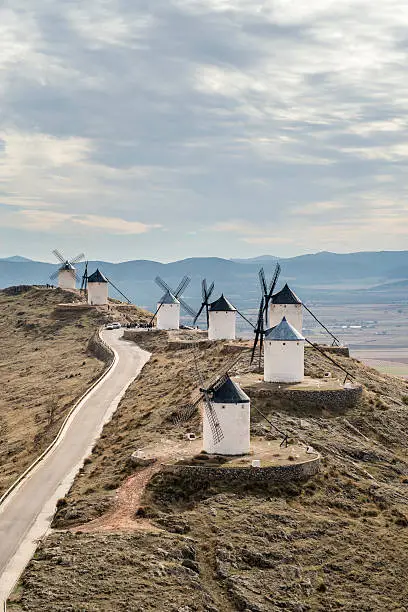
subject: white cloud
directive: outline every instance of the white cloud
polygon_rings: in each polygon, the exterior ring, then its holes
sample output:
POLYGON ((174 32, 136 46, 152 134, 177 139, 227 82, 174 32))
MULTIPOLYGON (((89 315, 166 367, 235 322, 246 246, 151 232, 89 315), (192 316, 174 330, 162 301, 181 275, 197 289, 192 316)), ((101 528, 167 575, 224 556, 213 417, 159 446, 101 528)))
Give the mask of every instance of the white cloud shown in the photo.
MULTIPOLYGON (((247 255, 256 254, 257 244, 279 244, 285 254, 314 249, 402 248, 404 211, 400 206, 407 194, 404 166, 407 156, 408 93, 406 35, 408 8, 398 0, 376 3, 365 0, 313 0, 301 3, 290 0, 158 0, 150 5, 109 0, 63 2, 15 0, 0 10, 0 91, 2 99, 0 170, 0 211, 6 225, 43 232, 63 232, 74 239, 86 232, 103 232, 113 251, 127 256, 187 256, 195 253, 183 249, 220 249, 219 255, 231 256, 237 242, 247 255), (164 226, 166 239, 154 244, 149 238, 151 228, 164 226), (133 253, 124 237, 140 233, 133 253), (226 237, 212 244, 213 226, 226 237), (194 235, 194 243, 184 246, 179 236, 194 235)), ((8 244, 9 232, 5 230, 2 243, 8 244)))
POLYGON ((134 235, 143 234, 153 229, 161 228, 160 224, 149 225, 136 221, 127 220, 116 217, 106 217, 95 215, 86 215, 80 216, 67 213, 61 213, 48 210, 23 209, 18 211, 7 212, 3 215, 2 224, 6 227, 23 228, 29 231, 55 231, 58 233, 67 233, 83 228, 87 231, 96 232, 100 232, 118 235, 134 235))

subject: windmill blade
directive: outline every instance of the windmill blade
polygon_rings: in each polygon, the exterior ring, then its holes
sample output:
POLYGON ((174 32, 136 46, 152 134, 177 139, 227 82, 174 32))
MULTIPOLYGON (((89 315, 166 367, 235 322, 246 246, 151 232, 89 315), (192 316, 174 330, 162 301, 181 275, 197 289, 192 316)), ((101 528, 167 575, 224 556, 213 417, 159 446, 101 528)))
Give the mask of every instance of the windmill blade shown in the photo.
MULTIPOLYGON (((219 383, 223 384, 228 376, 230 371, 240 362, 247 350, 244 346, 242 351, 238 357, 235 357, 222 367, 222 374, 218 374, 209 380, 204 386, 206 388, 209 390, 215 390, 220 387, 219 383)), ((203 382, 201 384, 203 387, 203 382)))
POLYGON ((212 435, 215 446, 224 438, 224 435, 221 427, 216 413, 214 409, 208 396, 208 393, 204 391, 203 394, 205 405, 205 409, 212 435))
POLYGON ((164 304, 160 303, 156 311, 153 315, 151 319, 148 324, 148 325, 150 328, 153 324, 153 322, 157 315, 159 311, 163 305, 164 304))
POLYGON ((228 373, 225 373, 219 377, 214 384, 213 384, 207 389, 212 393, 216 392, 226 381, 227 381, 229 377, 228 373))
POLYGON ((191 278, 187 276, 184 276, 184 277, 179 284, 175 291, 173 295, 177 298, 182 294, 190 283, 191 282, 191 278))
POLYGON ((195 316, 195 312, 179 295, 177 298, 180 303, 180 304, 185 311, 192 317, 194 318, 195 316))
POLYGON ((271 298, 275 290, 277 282, 279 278, 281 271, 281 267, 278 261, 275 268, 275 269, 273 278, 270 285, 268 295, 268 303, 271 298))
POLYGON ((116 286, 114 284, 110 279, 106 277, 106 280, 107 278, 109 284, 126 300, 128 304, 131 304, 131 300, 116 286))
POLYGON ((206 294, 206 301, 208 301, 211 296, 213 292, 215 287, 215 283, 213 281, 208 290, 206 294))
POLYGON ((246 317, 237 309, 236 310, 237 312, 241 317, 243 319, 254 329, 255 329, 255 325, 246 317))
POLYGON ((199 310, 195 316, 193 321, 193 325, 194 323, 195 325, 200 316, 203 310, 206 305, 204 302, 203 302, 199 310))
POLYGON ((204 304, 207 299, 207 294, 208 290, 207 287, 207 283, 206 279, 203 279, 202 282, 202 300, 204 304))
POLYGON ((258 327, 255 332, 255 338, 253 346, 251 355, 250 364, 252 364, 254 360, 256 350, 259 339, 259 337, 260 333, 258 327))
POLYGON ((68 262, 72 265, 73 265, 77 264, 85 258, 85 254, 83 253, 82 252, 68 262))
POLYGON ((257 325, 255 329, 255 338, 252 351, 250 363, 252 363, 254 359, 256 350, 260 337, 263 336, 264 330, 263 326, 264 308, 265 299, 262 297, 260 304, 258 315, 257 325))
POLYGON ((88 281, 88 261, 86 261, 84 271, 81 282, 81 291, 85 291, 87 289, 88 281))
POLYGON ((303 306, 306 310, 317 322, 332 338, 333 340, 333 346, 340 345, 340 340, 324 325, 308 307, 303 303, 302 304, 303 306))
POLYGON ((58 278, 59 274, 59 268, 58 270, 51 274, 49 278, 51 280, 56 280, 58 278))
POLYGON ((169 291, 167 292, 173 293, 171 288, 165 282, 165 281, 158 276, 156 276, 155 281, 158 286, 166 292, 169 291))
POLYGON ((262 291, 264 296, 266 296, 268 293, 267 285, 266 280, 264 269, 265 268, 261 268, 258 273, 262 291))
POLYGON ((197 412, 197 405, 189 404, 183 407, 182 407, 180 411, 173 416, 172 418, 173 424, 180 425, 190 420, 197 412))
POLYGON ((63 264, 65 264, 67 260, 66 260, 60 252, 56 249, 55 248, 52 252, 57 259, 63 264))

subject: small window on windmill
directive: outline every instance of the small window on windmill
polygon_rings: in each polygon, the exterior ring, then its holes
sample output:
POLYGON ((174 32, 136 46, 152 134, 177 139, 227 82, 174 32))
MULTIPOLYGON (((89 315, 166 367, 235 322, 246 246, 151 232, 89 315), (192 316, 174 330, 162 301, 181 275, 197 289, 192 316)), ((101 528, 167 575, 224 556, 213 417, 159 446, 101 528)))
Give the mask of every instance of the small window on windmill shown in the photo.
POLYGON ((224 409, 227 407, 224 405, 222 405, 221 408, 224 409))
POLYGON ((283 342, 282 345, 285 346, 286 344, 286 342, 283 342))

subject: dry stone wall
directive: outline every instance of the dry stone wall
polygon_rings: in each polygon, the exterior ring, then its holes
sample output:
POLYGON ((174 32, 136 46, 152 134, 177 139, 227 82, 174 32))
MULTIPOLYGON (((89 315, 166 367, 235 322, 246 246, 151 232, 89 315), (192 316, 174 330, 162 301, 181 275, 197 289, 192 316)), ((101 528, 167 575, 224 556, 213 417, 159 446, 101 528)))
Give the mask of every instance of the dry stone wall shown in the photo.
POLYGON ((99 334, 99 332, 95 332, 89 340, 87 350, 94 356, 105 363, 108 366, 113 362, 114 358, 114 353, 102 339, 99 334))
POLYGON ((275 400, 281 400, 288 401, 294 404, 298 407, 307 409, 312 408, 325 408, 334 412, 340 411, 354 407, 359 402, 364 388, 360 385, 355 385, 348 387, 328 390, 282 389, 275 389, 271 390, 265 389, 256 389, 253 387, 245 387, 243 384, 243 390, 252 397, 266 398, 271 397, 275 400))
POLYGON ((179 475, 188 482, 195 483, 199 482, 204 484, 210 484, 215 481, 226 483, 271 483, 275 484, 304 480, 318 473, 321 467, 321 457, 319 455, 306 462, 281 466, 275 466, 254 468, 252 467, 218 467, 200 466, 178 465, 166 466, 165 471, 179 475))

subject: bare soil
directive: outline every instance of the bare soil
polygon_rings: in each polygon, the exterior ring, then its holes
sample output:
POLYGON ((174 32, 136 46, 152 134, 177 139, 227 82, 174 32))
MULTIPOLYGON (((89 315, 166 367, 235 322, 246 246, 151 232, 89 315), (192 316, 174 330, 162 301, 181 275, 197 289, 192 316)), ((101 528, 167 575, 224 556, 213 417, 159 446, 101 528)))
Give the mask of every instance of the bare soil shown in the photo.
MULTIPOLYGON (((287 483, 280 486, 212 483, 198 487, 193 481, 157 470, 157 465, 135 468, 129 458, 136 449, 157 449, 167 456, 186 446, 182 435, 190 431, 200 434, 200 419, 198 410, 186 424, 176 420, 201 383, 193 364, 196 357, 203 379, 211 378, 232 356, 222 342, 197 349, 168 349, 166 333, 141 334, 140 343, 154 354, 139 378, 131 387, 65 499, 61 501, 53 524, 57 530, 41 543, 12 600, 9 610, 41 610, 213 612, 243 611, 264 612, 284 610, 297 611, 406 611, 408 558, 408 384, 401 379, 384 375, 351 358, 335 357, 366 387, 360 405, 340 415, 325 408, 302 410, 294 404, 278 402, 271 398, 253 398, 253 404, 294 441, 312 446, 325 456, 322 473, 302 483, 287 483)), ((343 373, 327 363, 320 354, 307 350, 307 375, 320 379, 329 368, 335 378, 343 379, 343 373)), ((252 435, 265 442, 280 442, 279 434, 254 411, 251 419, 252 435)), ((232 373, 243 374, 251 370, 247 355, 232 373)))

